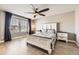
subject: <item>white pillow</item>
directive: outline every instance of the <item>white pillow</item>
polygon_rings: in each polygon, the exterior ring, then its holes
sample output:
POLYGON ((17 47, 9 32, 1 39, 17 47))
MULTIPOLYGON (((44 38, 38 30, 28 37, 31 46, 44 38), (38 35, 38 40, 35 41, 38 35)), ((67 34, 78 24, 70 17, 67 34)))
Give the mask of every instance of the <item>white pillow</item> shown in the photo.
POLYGON ((53 29, 49 29, 48 28, 47 33, 51 34, 55 33, 55 30, 53 29))
POLYGON ((41 33, 41 30, 37 30, 36 33, 37 34, 41 33))
POLYGON ((46 33, 46 29, 42 29, 42 33, 46 33))

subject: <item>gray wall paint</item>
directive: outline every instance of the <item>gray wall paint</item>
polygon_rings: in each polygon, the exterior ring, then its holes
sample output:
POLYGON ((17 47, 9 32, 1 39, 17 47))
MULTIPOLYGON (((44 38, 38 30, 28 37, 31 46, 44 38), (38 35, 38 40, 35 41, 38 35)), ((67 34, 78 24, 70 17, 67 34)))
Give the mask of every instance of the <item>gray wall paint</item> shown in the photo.
POLYGON ((72 11, 70 12, 69 12, 61 14, 51 16, 47 17, 44 17, 37 20, 37 25, 36 29, 39 30, 40 29, 42 25, 40 24, 51 22, 58 22, 60 25, 60 31, 67 32, 69 33, 69 39, 71 39, 75 40, 75 33, 74 35, 75 31, 75 13, 76 12, 72 11))

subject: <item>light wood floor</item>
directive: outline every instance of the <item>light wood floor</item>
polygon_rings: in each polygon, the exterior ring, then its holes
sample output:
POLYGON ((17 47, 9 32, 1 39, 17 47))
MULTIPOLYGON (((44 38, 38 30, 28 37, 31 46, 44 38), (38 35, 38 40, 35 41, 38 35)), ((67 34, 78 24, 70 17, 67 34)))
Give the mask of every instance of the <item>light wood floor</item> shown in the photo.
MULTIPOLYGON (((30 45, 27 46, 26 43, 26 38, 19 38, 21 39, 16 39, 12 41, 4 43, 1 43, 0 46, 0 55, 49 55, 47 53, 42 50, 39 49, 30 45)), ((79 55, 79 49, 75 44, 71 43, 66 43, 61 41, 57 41, 55 49, 55 51, 53 51, 53 54, 56 55, 79 55)))

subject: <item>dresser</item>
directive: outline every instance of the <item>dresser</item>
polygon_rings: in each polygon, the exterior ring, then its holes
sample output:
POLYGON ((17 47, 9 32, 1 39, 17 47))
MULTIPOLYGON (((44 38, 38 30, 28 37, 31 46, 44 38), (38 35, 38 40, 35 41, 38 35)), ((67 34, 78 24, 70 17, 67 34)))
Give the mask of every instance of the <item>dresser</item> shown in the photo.
POLYGON ((68 33, 64 32, 58 32, 57 35, 57 40, 63 40, 67 42, 68 42, 68 33))

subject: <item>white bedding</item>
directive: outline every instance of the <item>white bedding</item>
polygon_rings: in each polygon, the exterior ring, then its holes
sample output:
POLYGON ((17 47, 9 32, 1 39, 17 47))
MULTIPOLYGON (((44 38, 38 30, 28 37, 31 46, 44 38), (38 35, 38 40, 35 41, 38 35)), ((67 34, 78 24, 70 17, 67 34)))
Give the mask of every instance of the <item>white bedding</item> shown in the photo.
POLYGON ((37 34, 33 34, 33 35, 42 37, 51 38, 55 36, 55 34, 53 32, 52 34, 48 33, 35 33, 37 34))
POLYGON ((53 28, 52 30, 50 29, 46 30, 48 31, 42 30, 42 32, 37 32, 34 34, 33 35, 42 37, 51 38, 55 37, 56 36, 55 31, 53 28))

